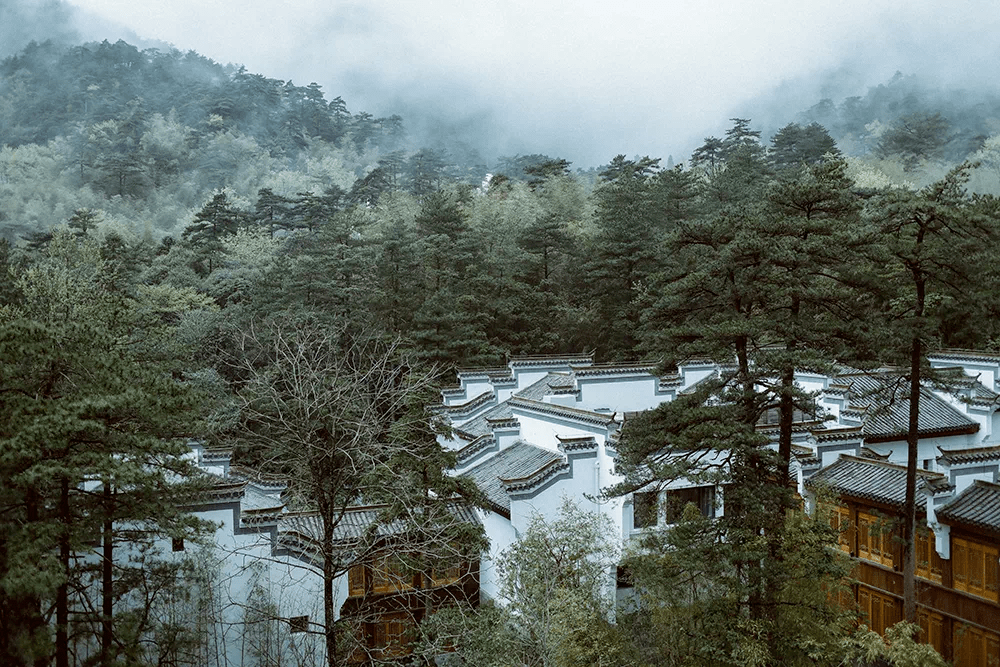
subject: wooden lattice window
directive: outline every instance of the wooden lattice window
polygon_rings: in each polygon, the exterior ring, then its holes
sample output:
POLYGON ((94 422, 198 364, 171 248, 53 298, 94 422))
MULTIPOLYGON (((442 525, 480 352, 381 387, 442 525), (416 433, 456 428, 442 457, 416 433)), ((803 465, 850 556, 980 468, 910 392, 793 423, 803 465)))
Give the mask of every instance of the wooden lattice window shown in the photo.
POLYGON ((933 647, 938 653, 943 655, 944 651, 944 617, 940 614, 923 609, 918 609, 918 624, 921 630, 920 635, 920 641, 933 647))
POLYGON ((831 526, 838 534, 838 548, 847 553, 852 553, 852 539, 850 515, 850 510, 842 506, 831 506, 830 520, 831 526))
POLYGON ((412 624, 407 614, 397 614, 385 615, 373 624, 373 648, 378 650, 382 658, 404 655, 410 651, 408 646, 412 624))
POLYGON ((455 565, 448 567, 437 567, 432 570, 430 578, 429 585, 433 587, 437 587, 449 585, 459 581, 462 574, 462 569, 461 565, 455 565))
POLYGON ((952 537, 953 585, 955 589, 994 601, 998 601, 998 548, 970 540, 952 537))
POLYGON ((901 619, 901 604, 894 598, 864 586, 860 586, 858 594, 859 609, 869 628, 880 634, 884 634, 885 630, 896 623, 901 619))
POLYGON ((364 573, 365 569, 363 565, 356 565, 351 567, 348 573, 349 596, 355 597, 364 595, 365 591, 365 580, 364 573))
POLYGON ((867 560, 891 567, 893 566, 892 533, 891 526, 885 521, 873 515, 858 511, 857 525, 858 535, 858 557, 867 560))
POLYGON ((379 593, 398 592, 412 589, 414 573, 412 569, 405 564, 398 555, 388 555, 377 560, 372 568, 372 590, 379 593))
POLYGON ((915 547, 916 553, 916 576, 938 583, 942 583, 942 561, 935 548, 935 535, 931 529, 918 530, 915 547))
POLYGON ((955 665, 962 665, 990 667, 1000 667, 1000 635, 966 624, 955 622, 953 636, 953 657, 955 665))

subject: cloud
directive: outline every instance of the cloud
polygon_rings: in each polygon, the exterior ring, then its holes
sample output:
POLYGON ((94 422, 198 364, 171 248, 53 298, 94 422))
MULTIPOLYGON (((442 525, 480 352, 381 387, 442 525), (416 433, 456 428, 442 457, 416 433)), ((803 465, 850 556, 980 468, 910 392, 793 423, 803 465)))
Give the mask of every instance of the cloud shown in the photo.
MULTIPOLYGON (((451 124, 462 136, 477 137, 490 152, 541 152, 566 157, 582 167, 605 162, 618 153, 684 157, 707 134, 721 132, 730 117, 754 108, 760 98, 778 91, 808 106, 835 87, 837 94, 863 94, 866 87, 888 79, 897 70, 936 77, 942 81, 986 85, 1000 44, 995 38, 1000 21, 994 0, 969 0, 955 4, 915 0, 840 0, 835 3, 804 3, 799 0, 719 0, 709 3, 693 0, 624 0, 616 4, 600 0, 512 0, 472 3, 462 0, 288 0, 268 2, 177 0, 73 0, 74 4, 117 21, 147 37, 161 39, 220 61, 245 64, 250 70, 303 85, 316 80, 330 97, 341 95, 352 111, 403 115, 411 129, 451 124)), ((800 108, 788 109, 789 121, 800 108)))

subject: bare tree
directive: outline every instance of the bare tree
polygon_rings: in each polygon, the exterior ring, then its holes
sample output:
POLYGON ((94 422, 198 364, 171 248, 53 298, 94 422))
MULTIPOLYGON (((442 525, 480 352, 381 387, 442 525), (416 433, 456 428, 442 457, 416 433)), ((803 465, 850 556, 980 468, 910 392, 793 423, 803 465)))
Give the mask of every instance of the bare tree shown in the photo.
MULTIPOLYGON (((230 369, 236 377, 240 414, 237 440, 260 469, 287 475, 304 508, 315 510, 319 524, 306 551, 312 550, 322 573, 324 596, 324 631, 328 664, 334 666, 347 656, 338 642, 339 627, 335 619, 334 582, 356 565, 373 560, 377 551, 386 549, 385 535, 408 542, 399 551, 419 550, 420 539, 412 538, 413 528, 437 541, 450 540, 452 534, 426 530, 398 511, 399 503, 387 502, 390 497, 411 497, 412 490, 402 488, 412 479, 427 479, 427 470, 415 475, 400 474, 400 464, 415 457, 424 462, 427 458, 410 437, 430 416, 424 409, 414 410, 414 402, 425 398, 434 376, 413 367, 397 342, 352 337, 345 332, 302 323, 289 325, 275 324, 252 327, 234 336, 235 347, 230 369), (385 508, 375 521, 360 530, 344 522, 353 506, 377 504, 385 508)), ((440 478, 448 460, 441 458, 433 477, 440 478)))

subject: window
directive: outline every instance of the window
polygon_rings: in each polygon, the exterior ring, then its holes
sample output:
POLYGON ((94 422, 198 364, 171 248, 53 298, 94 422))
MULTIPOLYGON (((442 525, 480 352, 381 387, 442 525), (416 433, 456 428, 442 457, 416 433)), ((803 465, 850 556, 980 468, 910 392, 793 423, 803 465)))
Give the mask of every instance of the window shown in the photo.
POLYGON ((944 617, 940 614, 923 609, 918 609, 918 624, 921 630, 920 635, 920 641, 933 647, 938 653, 943 655, 944 651, 944 638, 943 634, 944 622, 944 617))
POLYGON ((954 664, 972 667, 997 667, 1000 663, 1000 637, 994 633, 955 621, 953 636, 953 654, 954 664))
POLYGON ((377 560, 372 569, 372 590, 379 593, 396 592, 412 589, 413 585, 413 571, 401 559, 398 555, 390 555, 377 560))
POLYGON ((682 517, 685 507, 689 504, 695 505, 703 516, 714 519, 715 513, 715 486, 701 486, 666 491, 666 520, 668 524, 675 523, 682 517))
POLYGON ((184 537, 173 537, 172 540, 172 551, 174 552, 185 551, 184 537))
POLYGON ((308 632, 309 626, 309 616, 302 616, 292 617, 288 619, 290 631, 292 633, 303 633, 308 632))
POLYGON ((365 591, 364 571, 365 569, 363 565, 355 565, 349 569, 348 576, 349 596, 355 597, 364 595, 365 591))
POLYGON ((452 584, 460 580, 462 574, 460 565, 455 565, 450 567, 436 567, 432 570, 427 583, 428 587, 437 587, 452 584))
POLYGON ((830 520, 831 526, 838 534, 838 547, 843 551, 847 553, 852 553, 852 540, 850 516, 850 509, 840 506, 833 506, 831 509, 830 520))
POLYGON ((880 634, 884 634, 885 630, 896 623, 901 619, 901 605, 895 598, 864 586, 859 586, 858 597, 859 608, 869 628, 880 634))
POLYGON ((655 492, 637 492, 633 494, 633 528, 639 529, 657 525, 658 504, 657 499, 658 494, 655 492))
POLYGON ((998 548, 961 538, 952 538, 953 578, 954 589, 994 601, 998 601, 998 548))
POLYGON ((858 557, 867 560, 891 567, 893 566, 892 532, 891 524, 881 518, 862 512, 858 512, 857 524, 858 534, 858 557))
POLYGON ((382 617, 379 621, 373 624, 373 648, 378 649, 382 658, 404 655, 408 652, 409 631, 411 626, 410 620, 406 614, 397 613, 382 617))
POLYGON ((935 547, 935 537, 933 531, 929 529, 925 530, 918 529, 916 540, 916 576, 938 583, 942 583, 942 564, 935 547))

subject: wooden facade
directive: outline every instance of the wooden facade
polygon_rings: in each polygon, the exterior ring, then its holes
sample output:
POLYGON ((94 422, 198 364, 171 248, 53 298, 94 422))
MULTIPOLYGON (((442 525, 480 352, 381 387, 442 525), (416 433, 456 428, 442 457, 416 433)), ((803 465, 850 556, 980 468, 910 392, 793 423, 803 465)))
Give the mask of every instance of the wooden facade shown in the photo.
MULTIPOLYGON (((1000 667, 1000 607, 997 588, 1000 565, 998 558, 1000 534, 958 525, 949 526, 950 559, 941 558, 935 548, 935 534, 924 525, 920 530, 917 543, 917 601, 921 640, 933 646, 945 659, 953 661, 956 667, 1000 667)), ((831 510, 831 522, 840 532, 839 547, 856 559, 853 588, 854 598, 862 615, 861 621, 879 633, 902 619, 903 596, 902 543, 896 536, 897 509, 891 506, 841 495, 841 504, 831 510)))
POLYGON ((355 646, 350 658, 352 664, 362 664, 383 661, 404 660, 410 653, 417 626, 427 614, 442 607, 458 604, 478 605, 480 585, 478 560, 461 561, 442 569, 423 574, 414 566, 420 560, 417 556, 407 559, 392 551, 388 551, 367 563, 354 566, 348 573, 348 597, 341 609, 341 617, 350 622, 354 628, 355 646))

